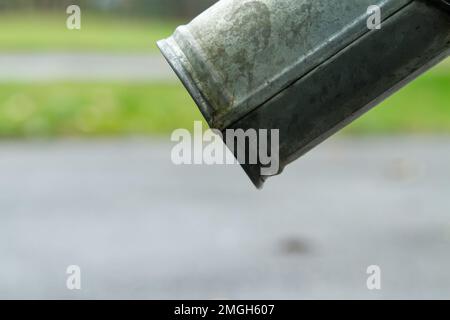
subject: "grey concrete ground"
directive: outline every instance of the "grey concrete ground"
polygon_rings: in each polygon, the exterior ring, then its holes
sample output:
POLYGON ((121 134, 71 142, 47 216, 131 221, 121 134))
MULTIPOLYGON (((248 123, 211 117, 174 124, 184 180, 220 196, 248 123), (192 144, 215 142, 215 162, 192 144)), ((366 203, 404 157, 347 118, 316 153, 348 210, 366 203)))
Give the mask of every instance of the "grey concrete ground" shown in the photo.
POLYGON ((263 191, 255 190, 238 166, 175 166, 170 163, 170 143, 140 138, 123 140, 7 142, 0 143, 0 298, 328 298, 450 298, 450 137, 402 137, 379 139, 332 139, 286 169, 283 175, 270 180, 263 191), (382 268, 382 288, 379 292, 366 290, 366 267, 375 264, 382 268), (82 271, 82 291, 66 290, 66 266, 78 264, 82 271))
POLYGON ((77 53, 71 54, 67 53, 19 54, 6 54, 2 53, 0 56, 0 82, 31 81, 79 80, 84 81, 108 81, 112 80, 129 81, 160 81, 175 80, 176 77, 162 56, 158 54, 148 54, 120 55, 85 53, 77 53))
MULTIPOLYGON (((82 53, 50 53, 36 54, 38 53, 10 54, 0 53, 0 82, 29 81, 37 82, 42 81, 68 80, 73 81, 112 81, 116 80, 125 81, 169 81, 176 80, 176 77, 162 56, 158 53, 140 54, 128 55, 118 54, 114 55, 108 54, 82 53)), ((450 59, 446 59, 435 71, 448 73, 450 69, 450 59)))

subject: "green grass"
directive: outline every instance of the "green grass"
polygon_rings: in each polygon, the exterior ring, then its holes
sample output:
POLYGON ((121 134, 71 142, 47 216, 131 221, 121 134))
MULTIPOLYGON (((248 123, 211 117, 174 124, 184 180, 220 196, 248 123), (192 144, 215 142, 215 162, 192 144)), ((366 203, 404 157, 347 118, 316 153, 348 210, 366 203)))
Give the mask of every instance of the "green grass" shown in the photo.
MULTIPOLYGON (((179 127, 192 128, 192 122, 203 118, 181 84, 67 83, 29 84, 0 84, 0 137, 75 136, 134 134, 166 134, 179 127)), ((66 30, 66 13, 40 13, 0 13, 0 52, 44 52, 65 51, 76 52, 97 51, 115 53, 151 52, 157 50, 155 43, 159 39, 169 36, 180 22, 156 19, 130 18, 96 15, 82 13, 82 31, 66 30)), ((444 65, 420 78, 356 121, 344 130, 344 134, 442 133, 450 133, 450 59, 444 65)))
POLYGON ((0 137, 23 137, 82 136, 130 134, 159 134, 171 132, 173 129, 183 127, 192 128, 194 119, 201 120, 201 115, 181 85, 169 84, 121 84, 117 83, 103 84, 65 84, 22 84, 0 85, 0 137))
POLYGON ((344 133, 353 134, 385 134, 408 133, 421 133, 425 134, 432 133, 450 133, 450 69, 446 66, 441 66, 417 79, 382 103, 357 120, 344 130, 344 133))
MULTIPOLYGON (((192 128, 194 120, 202 120, 201 115, 184 88, 179 84, 68 83, 52 83, 48 84, 0 84, 0 137, 26 137, 87 136, 131 134, 167 134, 176 128, 192 128)), ((450 74, 443 72, 432 72, 420 78, 368 113, 344 130, 344 134, 436 133, 450 133, 450 74)))
POLYGON ((29 13, 25 12, 17 13, 0 13, 0 52, 18 52, 67 51, 105 51, 110 53, 117 52, 143 52, 156 51, 156 41, 172 34, 175 28, 181 22, 159 19, 161 18, 137 18, 95 15, 87 13, 82 15, 81 30, 67 30, 66 25, 67 16, 64 11, 60 13, 29 13))

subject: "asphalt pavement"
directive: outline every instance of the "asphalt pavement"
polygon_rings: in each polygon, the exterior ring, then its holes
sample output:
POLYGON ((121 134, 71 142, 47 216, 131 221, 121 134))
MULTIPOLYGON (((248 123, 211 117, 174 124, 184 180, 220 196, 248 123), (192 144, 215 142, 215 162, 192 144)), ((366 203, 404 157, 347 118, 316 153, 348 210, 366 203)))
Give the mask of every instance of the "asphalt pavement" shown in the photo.
POLYGON ((262 191, 256 191, 239 166, 174 166, 170 160, 171 143, 165 139, 140 138, 95 140, 13 141, 0 143, 0 298, 123 298, 222 299, 249 298, 253 299, 342 298, 450 298, 450 137, 414 137, 333 138, 287 168, 282 175, 269 180, 262 191), (81 267, 81 290, 68 290, 66 269, 70 264, 81 267), (381 290, 368 290, 366 269, 370 264, 381 267, 381 290))
MULTIPOLYGON (((150 82, 173 81, 178 80, 161 54, 157 53, 122 54, 94 53, 68 53, 60 52, 58 53, 0 53, 0 83, 21 81, 36 82, 61 81, 113 81, 150 82)), ((450 69, 450 59, 448 59, 435 69, 435 72, 444 72, 448 73, 450 69)))
POLYGON ((10 54, 4 53, 0 53, 0 82, 12 82, 21 81, 36 82, 59 81, 127 81, 137 82, 166 81, 173 81, 177 78, 164 59, 162 55, 149 53, 137 54, 77 53, 16 53, 10 54))

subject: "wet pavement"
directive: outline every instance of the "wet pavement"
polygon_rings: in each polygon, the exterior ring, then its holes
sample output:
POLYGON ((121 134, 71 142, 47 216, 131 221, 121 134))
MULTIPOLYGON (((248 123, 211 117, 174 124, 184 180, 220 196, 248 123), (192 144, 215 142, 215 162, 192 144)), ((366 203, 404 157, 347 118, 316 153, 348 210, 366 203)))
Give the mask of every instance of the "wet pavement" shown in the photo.
POLYGON ((158 54, 125 54, 77 53, 73 54, 67 53, 18 54, 0 54, 0 82, 31 81, 31 82, 46 81, 60 81, 64 80, 71 81, 131 81, 135 82, 150 81, 175 81, 176 77, 162 56, 158 54))
MULTIPOLYGON (((0 53, 0 83, 4 82, 25 81, 35 82, 50 81, 131 81, 133 82, 172 81, 178 80, 161 54, 157 53, 127 54, 87 53, 14 53, 12 54, 0 53)), ((435 69, 435 72, 443 72, 448 73, 450 69, 450 58, 435 69)))
POLYGON ((0 143, 0 298, 208 298, 294 299, 301 298, 450 298, 450 137, 431 137, 333 138, 287 168, 283 175, 269 180, 262 191, 256 191, 239 166, 174 166, 170 160, 171 145, 167 141, 142 138, 114 140, 67 140, 0 143), (66 268, 70 265, 80 265, 82 290, 72 292, 66 288, 66 268), (368 265, 378 265, 381 269, 381 290, 371 292, 366 286, 368 265))

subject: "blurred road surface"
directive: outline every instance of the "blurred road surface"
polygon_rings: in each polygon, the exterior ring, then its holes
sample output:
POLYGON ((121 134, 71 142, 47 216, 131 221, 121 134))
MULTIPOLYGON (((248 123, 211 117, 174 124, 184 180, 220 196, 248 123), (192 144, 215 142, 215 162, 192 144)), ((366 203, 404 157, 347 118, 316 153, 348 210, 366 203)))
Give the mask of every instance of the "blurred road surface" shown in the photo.
POLYGON ((170 161, 170 144, 166 141, 141 138, 119 140, 6 142, 0 143, 0 298, 224 298, 265 298, 450 298, 450 137, 344 138, 337 137, 322 145, 286 169, 283 175, 269 180, 263 191, 255 190, 239 166, 173 166, 170 161), (79 264, 82 271, 82 291, 69 291, 66 287, 66 267, 79 264), (366 267, 378 264, 382 272, 380 292, 366 289, 366 267))
MULTIPOLYGON (((61 53, 25 54, 3 54, 0 54, 0 82, 29 81, 55 81, 59 80, 90 81, 167 81, 176 80, 176 77, 163 57, 159 54, 111 55, 112 54, 78 53, 73 54, 61 53)), ((435 70, 439 72, 444 72, 448 73, 450 69, 450 59, 448 59, 435 70)))
POLYGON ((61 53, 44 53, 42 54, 0 54, 0 82, 29 81, 73 80, 90 81, 108 81, 112 80, 129 81, 160 81, 175 80, 176 76, 171 70, 169 66, 161 55, 157 54, 116 55, 106 54, 84 53, 67 54, 61 53))

